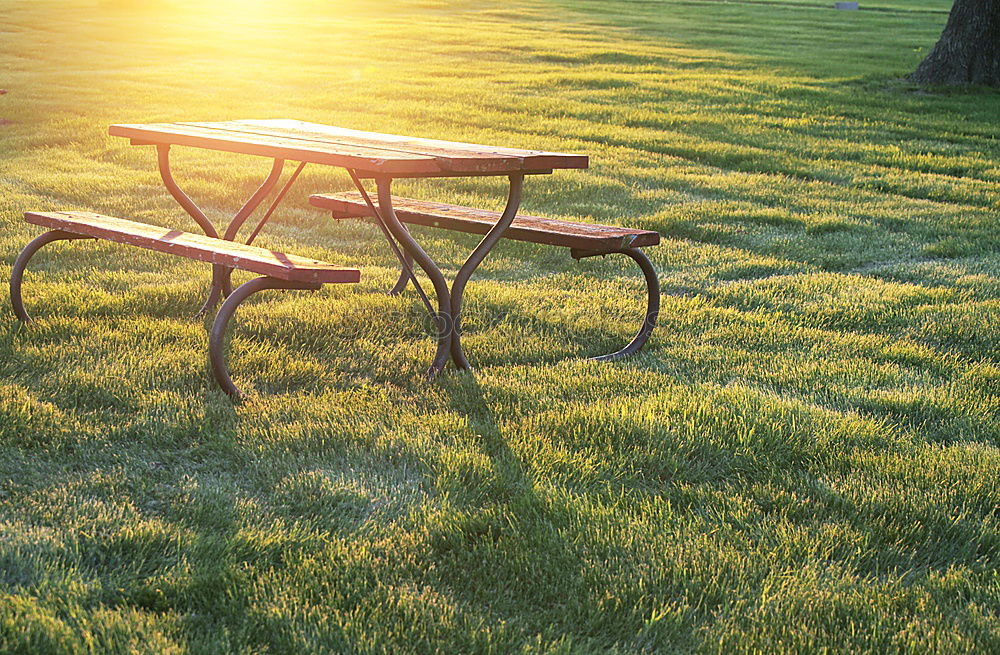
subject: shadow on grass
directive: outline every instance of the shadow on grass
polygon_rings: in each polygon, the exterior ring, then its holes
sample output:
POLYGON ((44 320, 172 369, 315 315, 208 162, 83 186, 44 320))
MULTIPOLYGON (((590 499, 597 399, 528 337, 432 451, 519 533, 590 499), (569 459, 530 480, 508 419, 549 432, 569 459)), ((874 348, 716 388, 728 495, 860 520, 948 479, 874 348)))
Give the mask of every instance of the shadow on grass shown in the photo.
POLYGON ((479 440, 478 449, 486 461, 459 462, 447 467, 438 487, 452 500, 456 511, 431 533, 430 544, 444 583, 452 593, 507 616, 544 610, 565 600, 565 594, 578 592, 582 579, 582 561, 567 547, 561 528, 565 528, 565 518, 557 515, 551 504, 539 496, 535 482, 518 457, 509 447, 488 400, 474 375, 459 375, 447 380, 452 409, 467 418, 471 429, 479 440), (479 582, 475 585, 467 585, 470 576, 479 582))
POLYGON ((607 581, 585 552, 573 545, 587 541, 580 532, 578 512, 561 492, 536 481, 524 459, 512 450, 504 434, 503 417, 496 416, 493 403, 473 375, 459 375, 446 381, 451 409, 466 418, 477 442, 463 452, 478 453, 444 466, 438 481, 439 492, 447 499, 447 511, 437 517, 428 535, 431 563, 429 581, 475 609, 477 614, 486 624, 502 624, 544 640, 562 636, 577 648, 607 648, 617 641, 616 635, 635 634, 634 607, 621 614, 609 610, 602 590, 607 581))

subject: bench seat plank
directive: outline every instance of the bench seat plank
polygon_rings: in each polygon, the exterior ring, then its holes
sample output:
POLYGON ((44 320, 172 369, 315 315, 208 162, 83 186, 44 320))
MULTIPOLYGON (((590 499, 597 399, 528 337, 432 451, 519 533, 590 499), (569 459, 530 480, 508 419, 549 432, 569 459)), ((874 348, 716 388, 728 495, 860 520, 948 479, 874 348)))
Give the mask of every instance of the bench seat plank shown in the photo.
MULTIPOLYGON (((518 215, 503 236, 509 239, 600 252, 609 252, 620 248, 652 246, 660 242, 659 232, 560 220, 534 216, 518 215)), ((393 197, 393 206, 396 214, 401 222, 441 228, 477 234, 486 234, 498 220, 500 212, 472 208, 428 201, 393 197)), ((310 204, 331 211, 334 218, 371 218, 371 213, 358 191, 332 194, 315 194, 310 197, 310 204)))
POLYGON ((26 212, 25 217, 27 222, 44 227, 139 247, 233 268, 237 268, 288 281, 322 283, 357 283, 360 279, 360 271, 356 269, 344 269, 324 262, 197 234, 83 211, 64 212, 26 212))

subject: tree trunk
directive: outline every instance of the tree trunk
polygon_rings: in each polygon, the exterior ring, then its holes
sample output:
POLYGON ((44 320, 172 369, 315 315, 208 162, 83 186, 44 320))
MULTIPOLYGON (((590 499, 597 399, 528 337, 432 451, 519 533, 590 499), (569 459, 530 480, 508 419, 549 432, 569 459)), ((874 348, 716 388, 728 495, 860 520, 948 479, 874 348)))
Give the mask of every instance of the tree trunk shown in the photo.
POLYGON ((966 85, 970 84, 1000 87, 1000 0, 955 0, 946 26, 934 48, 908 79, 919 84, 940 85, 966 85))

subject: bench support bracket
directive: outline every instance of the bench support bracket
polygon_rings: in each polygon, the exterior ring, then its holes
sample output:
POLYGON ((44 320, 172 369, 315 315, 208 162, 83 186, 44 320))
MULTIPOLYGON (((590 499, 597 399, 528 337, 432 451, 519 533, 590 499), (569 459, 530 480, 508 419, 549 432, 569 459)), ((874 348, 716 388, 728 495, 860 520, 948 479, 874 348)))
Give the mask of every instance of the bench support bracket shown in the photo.
POLYGON ((21 289, 24 273, 28 263, 37 251, 46 245, 55 241, 89 239, 93 238, 60 230, 52 230, 42 234, 31 241, 20 253, 13 264, 10 280, 10 298, 13 311, 19 320, 26 323, 32 321, 24 309, 21 289))
POLYGON ((577 260, 589 257, 602 256, 609 254, 624 254, 636 262, 642 271, 644 276, 648 295, 646 312, 639 330, 630 343, 618 351, 604 355, 590 358, 595 361, 607 361, 620 359, 638 353, 648 340, 656 324, 660 308, 660 294, 658 276, 652 264, 646 255, 640 250, 636 248, 623 248, 615 250, 602 252, 571 249, 571 256, 577 260))
POLYGON ((209 337, 209 358, 214 377, 222 389, 235 400, 242 398, 242 394, 232 381, 226 363, 224 350, 225 342, 225 333, 231 318, 240 304, 252 295, 260 291, 272 289, 299 290, 317 290, 323 286, 319 283, 286 281, 265 276, 253 279, 236 288, 223 303, 214 320, 209 337))

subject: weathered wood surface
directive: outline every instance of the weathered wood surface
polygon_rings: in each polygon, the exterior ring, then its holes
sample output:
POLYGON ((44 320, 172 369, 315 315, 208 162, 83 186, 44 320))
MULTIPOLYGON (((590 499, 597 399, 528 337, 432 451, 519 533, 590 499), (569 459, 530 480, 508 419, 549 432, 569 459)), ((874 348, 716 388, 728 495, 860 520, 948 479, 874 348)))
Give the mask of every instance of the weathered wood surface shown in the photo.
POLYGON ((400 173, 408 174, 440 170, 432 157, 384 151, 351 145, 324 143, 265 135, 254 135, 192 126, 175 123, 141 125, 112 125, 109 129, 110 135, 125 137, 142 144, 163 144, 187 146, 273 158, 367 170, 375 170, 388 174, 400 173))
POLYGON ((210 237, 88 212, 75 211, 71 212, 26 212, 25 217, 27 222, 44 227, 130 245, 233 268, 237 268, 288 281, 324 283, 357 283, 360 279, 360 271, 356 269, 345 269, 320 261, 210 237))
MULTIPOLYGON (((659 232, 576 222, 534 216, 518 215, 504 234, 504 238, 556 246, 603 252, 629 247, 653 246, 660 242, 659 232)), ((496 222, 501 213, 492 211, 434 202, 393 197, 393 209, 401 222, 485 235, 496 222)), ((371 217, 371 212, 357 191, 333 194, 317 194, 310 197, 310 204, 331 211, 334 218, 348 218, 371 217)))
POLYGON ((135 143, 183 145, 351 168, 365 173, 406 176, 534 174, 565 168, 587 168, 589 161, 586 155, 515 149, 366 132, 285 119, 209 122, 185 122, 152 124, 112 125, 109 130, 110 135, 131 138, 135 143))

